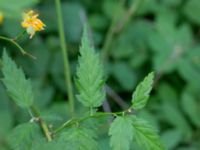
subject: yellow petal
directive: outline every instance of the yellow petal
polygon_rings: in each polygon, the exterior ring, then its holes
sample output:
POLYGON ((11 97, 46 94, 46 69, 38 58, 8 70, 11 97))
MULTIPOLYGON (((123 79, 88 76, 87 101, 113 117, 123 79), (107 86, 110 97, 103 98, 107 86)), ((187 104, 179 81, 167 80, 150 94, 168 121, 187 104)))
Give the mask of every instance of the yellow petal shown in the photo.
POLYGON ((3 13, 1 11, 0 13, 0 24, 2 24, 4 19, 3 13))

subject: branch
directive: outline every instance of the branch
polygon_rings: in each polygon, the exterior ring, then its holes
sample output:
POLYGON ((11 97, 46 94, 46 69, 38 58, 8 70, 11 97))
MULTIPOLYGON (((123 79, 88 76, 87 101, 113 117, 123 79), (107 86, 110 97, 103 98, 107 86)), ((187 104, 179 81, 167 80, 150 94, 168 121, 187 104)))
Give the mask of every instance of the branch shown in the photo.
POLYGON ((35 106, 33 106, 32 105, 31 110, 34 114, 36 117, 38 122, 39 122, 42 129, 48 141, 48 142, 52 141, 51 131, 50 133, 48 126, 45 121, 41 118, 39 112, 35 106))
POLYGON ((32 59, 36 59, 36 57, 27 52, 16 42, 15 41, 15 40, 2 36, 0 36, 0 39, 11 43, 18 48, 23 55, 26 55, 32 58, 32 59))

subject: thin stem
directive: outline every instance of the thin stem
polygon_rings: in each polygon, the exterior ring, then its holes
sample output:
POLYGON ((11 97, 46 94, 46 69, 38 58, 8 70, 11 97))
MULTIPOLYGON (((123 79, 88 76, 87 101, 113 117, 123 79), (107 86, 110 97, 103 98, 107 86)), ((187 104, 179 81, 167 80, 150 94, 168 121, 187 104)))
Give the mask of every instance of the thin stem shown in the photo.
POLYGON ((112 116, 123 115, 123 117, 126 113, 130 113, 131 112, 131 108, 125 110, 124 111, 116 112, 98 112, 92 115, 91 115, 81 118, 77 119, 79 118, 75 119, 76 118, 72 119, 71 119, 67 121, 62 125, 58 128, 54 130, 53 134, 56 134, 61 131, 65 128, 75 124, 80 123, 92 118, 97 118, 105 116, 112 116))
POLYGON ((71 119, 67 121, 62 125, 54 131, 54 135, 55 134, 59 132, 65 128, 67 125, 68 127, 68 123, 69 124, 74 120, 72 119, 71 119))
POLYGON ((119 106, 124 109, 128 108, 128 104, 115 92, 112 88, 107 85, 105 86, 106 92, 119 106))
POLYGON ((16 42, 12 39, 6 37, 0 36, 0 39, 11 43, 18 48, 23 55, 26 55, 34 59, 36 59, 36 57, 28 53, 16 42))
POLYGON ((48 127, 45 121, 40 117, 40 113, 39 112, 35 106, 33 106, 32 105, 31 110, 39 120, 40 125, 48 141, 48 142, 52 141, 51 132, 50 132, 48 127))
MULTIPOLYGON (((115 13, 115 15, 113 17, 111 24, 106 36, 104 44, 102 50, 102 58, 106 61, 109 54, 107 53, 109 53, 109 49, 111 45, 114 38, 115 34, 121 32, 124 27, 128 24, 132 17, 138 10, 143 1, 144 0, 136 0, 138 1, 134 1, 130 7, 125 13, 124 17, 119 21, 116 20, 118 16, 117 15, 119 14, 115 13)), ((118 4, 122 4, 125 2, 123 1, 124 2, 120 3, 118 4)))
POLYGON ((61 11, 61 7, 60 0, 55 0, 56 6, 57 15, 58 19, 58 27, 60 39, 60 41, 62 52, 64 64, 64 66, 65 80, 67 88, 69 102, 70 104, 71 113, 74 114, 74 100, 72 84, 71 75, 70 67, 69 62, 67 51, 67 47, 65 41, 66 41, 65 39, 63 23, 62 15, 61 11))
MULTIPOLYGON (((107 60, 109 49, 112 43, 114 37, 116 25, 118 18, 118 10, 117 8, 115 13, 114 11, 114 14, 112 18, 111 24, 105 38, 104 44, 102 48, 102 57, 106 62, 107 60)), ((122 5, 124 5, 125 0, 124 2, 124 0, 120 1, 120 0, 118 1, 118 5, 119 9, 122 5)))
POLYGON ((13 39, 15 41, 16 41, 23 37, 26 32, 26 30, 25 30, 22 32, 13 39))
POLYGON ((136 0, 136 2, 135 0, 127 11, 122 19, 118 24, 116 27, 115 33, 118 33, 122 31, 124 27, 128 24, 131 19, 136 13, 140 7, 143 2, 143 0, 136 0))
POLYGON ((112 112, 110 105, 107 99, 105 99, 105 101, 103 103, 103 108, 104 112, 112 112))
POLYGON ((110 26, 108 31, 106 35, 104 44, 102 48, 102 52, 101 55, 102 53, 102 57, 106 62, 107 59, 108 51, 112 42, 112 41, 114 34, 115 28, 114 30, 115 26, 116 15, 114 15, 110 26))

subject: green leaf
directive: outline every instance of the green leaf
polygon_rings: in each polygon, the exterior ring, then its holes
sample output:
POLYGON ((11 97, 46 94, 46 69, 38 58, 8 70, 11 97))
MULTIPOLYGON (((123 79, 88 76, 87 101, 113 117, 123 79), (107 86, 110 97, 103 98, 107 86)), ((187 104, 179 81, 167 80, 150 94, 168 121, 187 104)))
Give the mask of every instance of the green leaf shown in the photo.
POLYGON ((200 120, 199 116, 200 112, 198 105, 198 101, 196 101, 195 97, 190 93, 186 91, 184 91, 184 93, 182 95, 182 99, 181 104, 182 108, 185 113, 190 119, 192 123, 198 127, 200 127, 200 120))
POLYGON ((114 63, 112 67, 113 73, 113 75, 118 82, 120 83, 121 87, 127 91, 127 90, 129 91, 133 89, 136 83, 135 84, 136 80, 136 76, 135 74, 127 63, 123 62, 117 62, 119 63, 114 63))
POLYGON ((139 145, 146 150, 165 150, 164 146, 162 144, 159 139, 159 137, 156 131, 145 121, 136 117, 137 116, 132 116, 132 118, 133 132, 134 138, 138 144, 139 145))
POLYGON ((146 78, 145 76, 145 78, 137 87, 135 91, 132 96, 132 107, 135 109, 142 109, 146 104, 149 97, 149 95, 152 89, 154 76, 154 75, 153 71, 151 74, 150 72, 146 78))
POLYGON ((174 127, 178 128, 182 133, 182 139, 183 139, 187 140, 191 138, 192 132, 191 128, 189 124, 189 123, 184 116, 184 115, 179 108, 179 107, 171 103, 165 102, 165 100, 161 106, 160 107, 160 111, 158 111, 163 113, 160 113, 162 119, 166 121, 169 124, 174 127))
POLYGON ((39 1, 37 0, 30 0, 26 1, 22 0, 1 0, 0 10, 4 12, 6 16, 15 17, 17 16, 18 18, 24 10, 28 8, 30 8, 39 1))
POLYGON ((26 123, 22 124, 13 129, 13 130, 8 137, 7 140, 12 149, 17 150, 26 150, 30 149, 33 145, 33 143, 34 139, 41 140, 42 136, 40 133, 40 128, 36 125, 38 124, 32 123, 26 123))
POLYGON ((111 135, 110 145, 113 149, 114 150, 129 150, 130 148, 130 144, 133 138, 133 128, 131 118, 127 117, 117 117, 113 122, 110 127, 109 132, 110 137, 111 135))
POLYGON ((51 142, 41 141, 39 141, 35 143, 33 144, 35 145, 33 145, 31 150, 67 150, 66 148, 68 144, 64 142, 56 140, 55 140, 51 142))
POLYGON ((171 105, 178 106, 178 98, 179 100, 177 93, 177 92, 173 85, 171 85, 168 83, 163 82, 165 83, 160 83, 159 87, 158 88, 158 95, 160 100, 166 103, 173 104, 171 105))
POLYGON ((193 86, 197 89, 200 89, 200 84, 193 79, 198 79, 200 75, 200 65, 199 61, 200 55, 200 45, 196 45, 196 46, 190 49, 190 51, 188 51, 187 55, 186 55, 180 59, 178 64, 178 68, 177 68, 179 73, 183 79, 193 86))
POLYGON ((178 129, 175 128, 175 129, 168 130, 164 132, 161 136, 161 141, 163 141, 164 145, 165 143, 166 148, 171 150, 174 149, 181 143, 182 139, 182 132, 178 129))
POLYGON ((200 1, 198 0, 191 0, 187 1, 184 7, 184 10, 183 11, 186 16, 192 21, 197 24, 200 24, 200 15, 199 17, 200 9, 200 1))
POLYGON ((156 52, 155 53, 153 58, 153 62, 154 68, 156 71, 166 73, 170 73, 177 69, 177 64, 180 58, 182 58, 183 54, 187 52, 191 47, 191 46, 193 39, 191 26, 187 24, 182 24, 178 27, 176 27, 176 21, 177 21, 176 17, 171 16, 169 11, 168 11, 164 13, 160 13, 156 19, 156 27, 149 38, 149 42, 151 49, 156 52))
POLYGON ((6 92, 2 84, 0 84, 0 118, 4 118, 2 119, 0 119, 0 136, 3 137, 10 131, 11 128, 12 130, 13 125, 15 121, 14 122, 14 117, 12 107, 10 105, 8 97, 6 92))
POLYGON ((80 53, 81 55, 79 58, 79 65, 77 69, 77 81, 76 79, 77 86, 79 93, 79 95, 77 95, 78 100, 85 106, 88 107, 96 107, 101 106, 105 98, 105 92, 103 88, 104 82, 103 66, 97 53, 96 54, 93 47, 92 47, 87 34, 87 30, 85 26, 82 41, 82 45, 80 49, 80 53))
POLYGON ((64 27, 64 28, 66 35, 66 39, 70 42, 76 42, 78 43, 80 41, 82 29, 83 26, 82 21, 83 21, 81 15, 80 17, 80 12, 84 13, 84 8, 79 3, 72 1, 70 2, 62 3, 62 9, 63 15, 66 17, 63 17, 64 27))
POLYGON ((59 138, 59 142, 65 142, 66 144, 65 150, 71 150, 73 147, 73 150, 98 150, 98 144, 96 140, 96 135, 93 131, 86 128, 80 127, 75 127, 71 129, 70 129, 67 131, 62 133, 59 138))
POLYGON ((2 80, 6 88, 9 95, 16 103, 18 105, 21 107, 26 108, 32 105, 34 99, 32 89, 31 82, 25 78, 25 76, 21 68, 17 68, 17 67, 13 60, 7 55, 6 51, 4 51, 3 54, 3 65, 2 70, 4 77, 2 80))
POLYGON ((110 18, 114 18, 115 20, 115 22, 119 20, 118 19, 122 18, 124 14, 125 10, 122 4, 120 3, 122 2, 117 2, 114 0, 111 0, 107 1, 103 1, 103 7, 102 5, 103 10, 103 14, 104 13, 106 17, 110 18))

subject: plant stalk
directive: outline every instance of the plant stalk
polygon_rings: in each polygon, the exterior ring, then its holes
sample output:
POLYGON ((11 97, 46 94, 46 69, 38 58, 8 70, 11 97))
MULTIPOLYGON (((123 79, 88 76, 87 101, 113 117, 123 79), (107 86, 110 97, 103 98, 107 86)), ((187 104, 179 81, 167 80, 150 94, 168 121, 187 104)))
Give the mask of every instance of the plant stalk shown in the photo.
POLYGON ((69 120, 64 123, 58 128, 54 130, 53 134, 56 134, 61 131, 67 127, 68 127, 75 124, 80 123, 86 120, 93 118, 97 118, 105 116, 114 116, 121 115, 123 116, 127 113, 131 113, 132 109, 131 107, 123 111, 117 112, 98 112, 92 115, 87 116, 82 118, 74 118, 69 120))
POLYGON ((36 59, 36 57, 32 55, 27 52, 16 42, 15 41, 15 40, 2 36, 0 36, 0 39, 5 41, 9 42, 18 48, 23 55, 26 55, 32 58, 32 59, 36 59))
POLYGON ((38 120, 43 131, 48 141, 48 142, 52 141, 51 132, 49 130, 48 126, 44 120, 40 117, 40 113, 39 112, 35 106, 31 106, 31 111, 33 112, 36 117, 36 118, 40 119, 38 120))
POLYGON ((66 41, 64 33, 63 21, 62 16, 61 8, 61 4, 60 0, 55 0, 57 14, 58 20, 57 19, 58 23, 58 27, 60 39, 61 48, 63 57, 64 65, 64 70, 66 86, 67 86, 68 98, 69 102, 72 115, 74 114, 74 102, 73 89, 72 85, 71 74, 69 62, 68 56, 66 42, 64 41, 66 41))
MULTIPOLYGON (((133 2, 130 7, 125 13, 123 18, 119 21, 117 19, 117 13, 114 14, 116 15, 113 15, 112 21, 108 31, 106 35, 104 44, 102 48, 102 57, 106 62, 109 54, 109 50, 112 43, 115 35, 120 33, 125 26, 129 23, 131 19, 136 13, 140 7, 143 2, 143 0, 137 0, 133 2)), ((121 3, 122 5, 123 3, 123 2, 121 3)), ((120 4, 120 2, 118 3, 120 4)))

